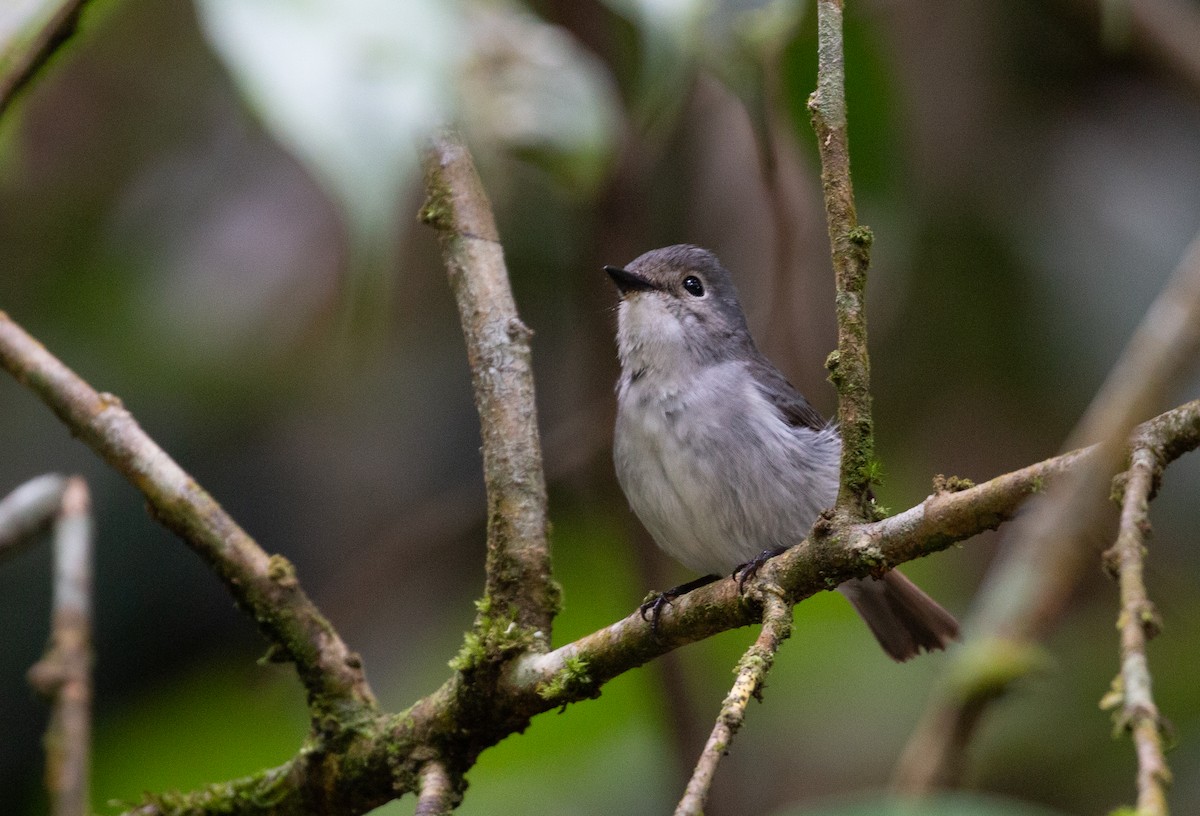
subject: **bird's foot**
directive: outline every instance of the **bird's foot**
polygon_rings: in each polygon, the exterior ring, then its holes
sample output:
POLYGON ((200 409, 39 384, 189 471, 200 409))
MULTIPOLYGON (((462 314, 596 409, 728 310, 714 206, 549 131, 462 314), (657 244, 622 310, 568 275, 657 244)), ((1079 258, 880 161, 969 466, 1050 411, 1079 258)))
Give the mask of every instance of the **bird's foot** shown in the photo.
POLYGON ((767 561, 785 551, 786 547, 778 547, 763 551, 754 558, 738 566, 733 572, 731 577, 737 580, 739 594, 744 594, 746 582, 755 578, 758 572, 767 561))
POLYGON ((644 621, 650 622, 653 635, 657 638, 659 633, 659 622, 663 609, 668 606, 677 598, 693 590, 718 580, 720 576, 714 575, 708 575, 677 586, 662 592, 651 592, 639 607, 639 613, 644 621))

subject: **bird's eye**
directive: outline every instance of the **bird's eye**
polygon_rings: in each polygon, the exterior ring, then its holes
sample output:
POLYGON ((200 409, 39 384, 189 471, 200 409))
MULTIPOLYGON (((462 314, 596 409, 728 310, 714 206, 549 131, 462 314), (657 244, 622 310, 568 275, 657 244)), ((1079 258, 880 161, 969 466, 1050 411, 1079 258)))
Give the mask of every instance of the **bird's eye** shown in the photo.
POLYGON ((683 287, 687 292, 696 297, 700 297, 704 295, 704 286, 698 277, 694 276, 687 276, 683 282, 683 287))

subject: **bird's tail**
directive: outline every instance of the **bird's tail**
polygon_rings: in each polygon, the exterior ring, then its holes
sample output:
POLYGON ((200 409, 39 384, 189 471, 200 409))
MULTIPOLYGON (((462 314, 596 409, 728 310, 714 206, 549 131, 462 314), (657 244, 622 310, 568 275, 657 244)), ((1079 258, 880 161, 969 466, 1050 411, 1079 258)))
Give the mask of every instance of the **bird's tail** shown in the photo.
POLYGON ((928 651, 944 649, 950 641, 959 638, 959 625, 955 618, 928 595, 897 570, 891 570, 880 579, 865 578, 845 582, 837 588, 851 603, 866 623, 886 653, 897 661, 904 661, 918 654, 922 648, 928 651))

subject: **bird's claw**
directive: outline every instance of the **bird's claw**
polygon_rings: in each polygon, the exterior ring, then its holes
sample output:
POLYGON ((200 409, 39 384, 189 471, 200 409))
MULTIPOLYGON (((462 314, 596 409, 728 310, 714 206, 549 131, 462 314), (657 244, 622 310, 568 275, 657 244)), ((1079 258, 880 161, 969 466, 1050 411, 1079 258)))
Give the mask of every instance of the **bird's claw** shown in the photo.
POLYGON ((772 558, 784 552, 786 548, 765 549, 754 558, 738 566, 733 572, 731 577, 737 580, 739 594, 744 594, 746 583, 756 577, 763 565, 772 558))
POLYGON ((663 609, 671 604, 676 596, 669 592, 655 592, 639 606, 639 613, 643 620, 650 623, 653 635, 657 638, 659 630, 659 622, 663 609))

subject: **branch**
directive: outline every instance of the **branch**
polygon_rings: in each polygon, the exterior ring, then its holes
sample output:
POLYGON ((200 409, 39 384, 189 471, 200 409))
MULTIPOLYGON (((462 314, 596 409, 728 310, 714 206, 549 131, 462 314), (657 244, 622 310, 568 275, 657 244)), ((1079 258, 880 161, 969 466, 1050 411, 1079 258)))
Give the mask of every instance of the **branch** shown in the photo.
MULTIPOLYGON (((917 506, 881 521, 852 525, 816 544, 808 539, 768 562, 775 580, 791 604, 848 580, 946 549, 981 532, 996 528, 1014 516, 1027 497, 1041 493, 1063 474, 1079 467, 1097 454, 1097 446, 1054 457, 963 490, 935 492, 917 506)), ((674 649, 724 631, 758 622, 755 606, 738 593, 736 580, 724 579, 677 598, 660 616, 657 637, 636 610, 627 618, 546 654, 523 655, 510 668, 508 682, 511 692, 549 682, 573 666, 584 666, 594 687, 674 649)), ((1135 432, 1163 434, 1171 438, 1174 457, 1200 446, 1200 400, 1191 401, 1141 425, 1135 432)))
POLYGON ((47 21, 32 32, 18 34, 0 58, 0 116, 1 118, 17 95, 49 61, 56 51, 74 34, 83 8, 89 0, 60 0, 59 5, 47 21))
POLYGON ((716 723, 695 768, 684 795, 675 812, 675 816, 702 816, 718 763, 727 752, 735 735, 743 723, 747 706, 752 697, 761 699, 761 690, 781 643, 790 636, 792 623, 791 606, 768 585, 762 592, 765 609, 762 629, 759 636, 739 662, 734 685, 724 701, 716 723))
POLYGON ((428 197, 419 218, 439 231, 443 254, 460 313, 481 427, 485 479, 488 497, 488 532, 485 604, 493 613, 509 617, 531 632, 540 633, 541 649, 549 643, 552 620, 558 609, 561 592, 552 579, 547 531, 547 499, 537 427, 530 345, 531 331, 518 319, 491 209, 467 149, 456 134, 446 131, 433 140, 423 152, 428 197))
MULTIPOLYGON (((1061 615, 1070 593, 1093 553, 1082 545, 1108 499, 1110 481, 1128 455, 1131 425, 1162 402, 1170 386, 1193 364, 1200 349, 1200 238, 1197 234, 1170 280, 1151 306, 1114 368, 1067 441, 1069 446, 1100 440, 1086 466, 1077 469, 1032 511, 1024 534, 991 572, 966 627, 975 643, 957 654, 947 672, 948 682, 933 696, 897 767, 894 784, 905 792, 918 793, 954 783, 962 770, 963 750, 989 701, 996 698, 1037 664, 1035 643, 1061 615)), ((1173 447, 1168 462, 1178 454, 1173 447)))
POLYGON ((282 657, 294 662, 307 691, 313 721, 332 722, 324 715, 331 709, 372 709, 375 703, 358 658, 348 647, 299 586, 293 566, 280 555, 270 556, 166 453, 142 429, 116 396, 96 392, 5 314, 0 311, 0 365, 39 396, 72 431, 145 496, 153 517, 177 534, 214 569, 241 607, 251 615, 282 657))
POLYGON ((45 739, 46 755, 46 784, 50 795, 52 816, 82 816, 89 812, 89 771, 92 687, 91 683, 92 551, 93 528, 88 490, 84 481, 76 476, 66 481, 61 497, 61 506, 54 523, 54 577, 51 636, 47 652, 29 671, 29 683, 43 696, 52 701, 52 712, 45 739))
POLYGON ((0 501, 0 558, 13 553, 22 545, 31 541, 36 533, 48 524, 60 507, 67 481, 64 477, 54 474, 47 474, 33 479, 19 486, 0 501))
POLYGON ((874 454, 865 305, 865 288, 872 236, 870 230, 857 224, 849 162, 842 39, 842 0, 818 0, 818 54, 817 87, 808 104, 817 138, 822 168, 821 174, 836 287, 836 315, 838 327, 838 348, 827 359, 830 378, 839 393, 838 422, 843 443, 839 492, 836 508, 851 519, 874 516, 867 512, 869 491, 876 469, 874 454))
MULTIPOLYGON (((546 654, 527 650, 503 665, 493 686, 491 673, 476 665, 456 672, 443 686, 400 714, 378 717, 374 726, 357 728, 337 752, 302 751, 288 763, 256 775, 185 794, 151 797, 149 802, 130 811, 131 816, 194 816, 216 812, 226 816, 303 816, 313 812, 363 813, 419 786, 419 772, 434 749, 452 775, 468 769, 482 751, 526 727, 534 715, 596 696, 604 683, 682 645, 731 629, 757 622, 761 610, 727 579, 680 597, 660 618, 657 638, 639 612, 546 654)), ((818 548, 805 541, 763 567, 783 591, 787 605, 867 573, 880 564, 890 565, 942 549, 1011 518, 1023 500, 1096 452, 1092 449, 1060 456, 959 492, 937 492, 913 509, 880 522, 852 526, 818 548)), ((1199 399, 1175 409, 1140 427, 1138 432, 1160 434, 1178 455, 1200 445, 1200 403, 1199 399)))
POLYGON ((1138 762, 1137 785, 1137 816, 1167 816, 1166 789, 1172 779, 1163 752, 1163 723, 1153 699, 1146 650, 1147 640, 1157 634, 1160 624, 1157 612, 1148 598, 1143 575, 1145 544, 1150 532, 1148 506, 1160 474, 1159 453, 1149 445, 1135 448, 1125 480, 1118 538, 1105 558, 1115 567, 1120 587, 1121 612, 1119 618, 1121 669, 1102 705, 1120 709, 1113 715, 1118 727, 1132 732, 1138 762))

